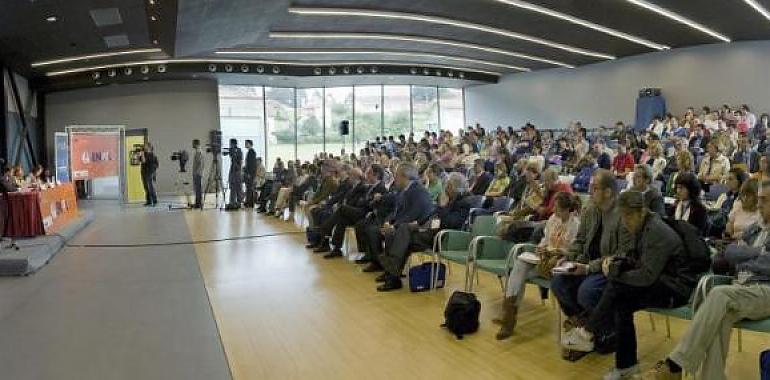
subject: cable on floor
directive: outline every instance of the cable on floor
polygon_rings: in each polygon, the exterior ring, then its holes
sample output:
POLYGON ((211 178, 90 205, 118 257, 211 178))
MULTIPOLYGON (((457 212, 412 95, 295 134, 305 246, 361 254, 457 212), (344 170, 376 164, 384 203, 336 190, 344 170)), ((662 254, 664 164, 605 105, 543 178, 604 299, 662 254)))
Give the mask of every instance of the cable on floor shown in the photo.
POLYGON ((168 246, 185 245, 191 245, 208 244, 222 242, 244 240, 250 240, 270 237, 296 235, 297 234, 305 234, 301 231, 295 232, 286 232, 267 234, 242 236, 211 239, 174 242, 152 243, 128 244, 73 244, 65 243, 65 247, 76 248, 123 248, 146 247, 168 246))

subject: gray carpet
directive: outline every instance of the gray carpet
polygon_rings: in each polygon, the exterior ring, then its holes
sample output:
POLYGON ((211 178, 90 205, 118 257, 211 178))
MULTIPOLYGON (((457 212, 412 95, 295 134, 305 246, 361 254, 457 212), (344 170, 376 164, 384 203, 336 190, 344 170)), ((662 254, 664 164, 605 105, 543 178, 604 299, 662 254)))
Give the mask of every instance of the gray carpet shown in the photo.
MULTIPOLYGON (((17 380, 38 379, 77 380, 132 379, 189 379, 214 380, 231 378, 192 245, 160 247, 118 248, 65 248, 45 269, 30 277, 0 278, 0 378, 17 380)), ((70 243, 76 244, 110 244, 155 243, 190 239, 183 214, 99 205, 94 208, 95 221, 70 243)))

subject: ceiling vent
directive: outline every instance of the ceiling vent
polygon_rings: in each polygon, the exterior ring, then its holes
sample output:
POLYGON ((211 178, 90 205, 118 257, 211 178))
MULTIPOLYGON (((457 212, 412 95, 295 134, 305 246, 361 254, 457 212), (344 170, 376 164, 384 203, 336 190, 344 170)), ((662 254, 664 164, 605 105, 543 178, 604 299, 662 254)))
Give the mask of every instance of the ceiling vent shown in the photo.
POLYGON ((112 35, 103 37, 105 43, 108 48, 114 48, 129 47, 129 42, 127 34, 120 34, 118 35, 112 35))
POLYGON ((122 24, 123 22, 118 8, 105 8, 101 9, 95 9, 90 11, 90 14, 96 26, 99 27, 109 26, 122 24))

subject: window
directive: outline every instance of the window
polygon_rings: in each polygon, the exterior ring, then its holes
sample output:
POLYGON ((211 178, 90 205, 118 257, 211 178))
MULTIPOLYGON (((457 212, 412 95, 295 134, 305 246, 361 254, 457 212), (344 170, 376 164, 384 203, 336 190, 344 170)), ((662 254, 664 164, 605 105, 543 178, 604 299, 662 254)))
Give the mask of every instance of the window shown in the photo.
MULTIPOLYGON (((249 139, 253 141, 255 150, 258 156, 264 157, 265 150, 264 145, 264 117, 263 88, 259 86, 243 86, 224 85, 219 86, 220 126, 222 133, 222 141, 223 147, 228 147, 230 139, 235 138, 240 148, 244 150, 245 140, 249 139)), ((222 181, 227 182, 227 174, 230 168, 230 161, 227 156, 222 161, 222 181)))
POLYGON ((308 89, 297 89, 297 114, 298 118, 297 125, 297 158, 303 161, 312 161, 316 154, 324 151, 323 142, 324 97, 322 88, 310 88, 308 89))
POLYGON ((355 86, 355 112, 354 135, 355 149, 359 150, 364 148, 367 141, 373 142, 377 136, 382 136, 382 86, 355 86))
POLYGON ((439 88, 440 121, 441 129, 451 131, 455 136, 461 128, 462 130, 465 125, 464 112, 463 89, 447 88, 439 88))
POLYGON ((411 130, 410 107, 410 86, 384 86, 383 109, 384 107, 384 125, 383 127, 385 136, 393 136, 395 140, 401 134, 408 135, 411 130))
POLYGON ((413 123, 414 133, 421 136, 425 131, 438 132, 439 128, 439 124, 438 95, 436 87, 432 87, 412 86, 413 123))
POLYGON ((336 156, 341 154, 342 148, 347 153, 351 153, 352 141, 352 123, 349 124, 348 135, 342 136, 340 125, 343 120, 351 121, 353 118, 353 87, 335 87, 333 88, 326 88, 325 93, 326 100, 325 105, 325 151, 336 156))
POLYGON ((296 159, 296 151, 295 104, 295 93, 293 88, 276 88, 266 87, 265 92, 266 110, 267 114, 266 121, 268 146, 267 153, 267 158, 265 164, 267 168, 272 168, 277 157, 284 161, 296 159))

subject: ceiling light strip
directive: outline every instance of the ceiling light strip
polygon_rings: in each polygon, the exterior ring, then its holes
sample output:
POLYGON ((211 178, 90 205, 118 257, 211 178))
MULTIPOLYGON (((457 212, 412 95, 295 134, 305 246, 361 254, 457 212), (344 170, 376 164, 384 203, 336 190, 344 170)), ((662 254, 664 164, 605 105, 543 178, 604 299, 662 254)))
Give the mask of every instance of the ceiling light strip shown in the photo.
POLYGON ((348 16, 371 17, 416 21, 435 24, 447 25, 471 30, 475 30, 499 35, 515 39, 522 40, 582 55, 605 59, 615 59, 614 56, 580 48, 567 45, 531 36, 511 31, 478 24, 440 17, 410 13, 385 11, 356 9, 332 8, 296 7, 290 7, 288 11, 295 14, 321 16, 348 16))
POLYGON ((354 32, 350 33, 322 32, 270 32, 269 38, 317 39, 360 39, 385 40, 411 42, 449 46, 477 50, 545 63, 568 68, 574 68, 575 66, 561 62, 521 53, 486 46, 463 42, 424 37, 408 35, 365 33, 354 32))
POLYGON ((132 66, 169 64, 174 63, 217 63, 279 65, 304 66, 335 66, 374 65, 387 66, 410 67, 424 67, 442 69, 447 69, 472 73, 477 73, 501 77, 503 73, 471 68, 419 63, 409 64, 396 63, 384 61, 331 61, 309 62, 287 61, 251 60, 215 59, 201 59, 183 58, 181 59, 172 59, 156 60, 138 61, 77 68, 55 71, 46 73, 46 76, 51 77, 94 71, 132 66))
POLYGON ((670 49, 668 45, 659 44, 649 40, 614 29, 597 24, 592 22, 550 9, 522 1, 516 0, 495 0, 499 2, 522 9, 524 9, 565 21, 629 41, 657 50, 663 50, 670 49))
POLYGON ((769 20, 770 20, 770 12, 764 7, 756 1, 754 0, 744 0, 744 2, 750 6, 764 17, 769 20))
POLYGON ((163 51, 158 48, 149 48, 147 49, 139 49, 119 51, 87 55, 44 61, 35 62, 31 64, 32 68, 57 64, 74 62, 93 59, 97 59, 111 57, 129 55, 136 54, 159 53, 163 51))
POLYGON ((651 11, 692 28, 700 31, 724 42, 731 42, 730 38, 711 29, 695 21, 681 15, 644 0, 625 0, 628 2, 651 11))
POLYGON ((318 54, 329 55, 386 55, 412 57, 420 57, 461 61, 471 63, 498 67, 527 72, 531 71, 531 69, 523 67, 494 62, 464 57, 459 57, 436 54, 415 52, 408 52, 377 50, 329 50, 325 51, 321 50, 220 50, 215 54, 226 55, 314 55, 318 54))

